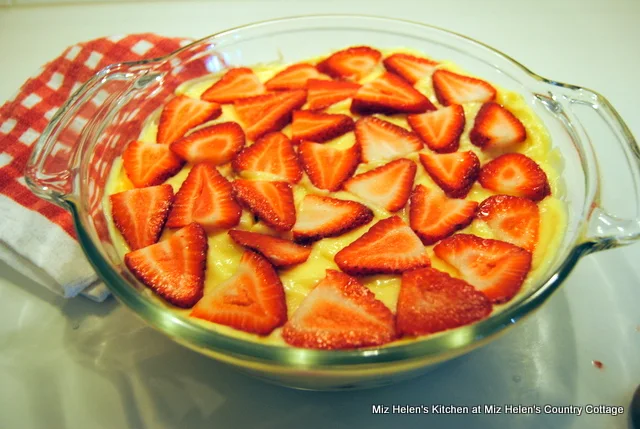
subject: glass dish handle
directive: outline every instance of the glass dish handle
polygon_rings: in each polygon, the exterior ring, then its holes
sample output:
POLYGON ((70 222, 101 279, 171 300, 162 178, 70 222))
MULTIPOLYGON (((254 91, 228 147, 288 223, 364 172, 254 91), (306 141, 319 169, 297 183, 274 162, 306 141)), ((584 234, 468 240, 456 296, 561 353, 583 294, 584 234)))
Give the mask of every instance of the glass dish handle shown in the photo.
POLYGON ((594 91, 577 87, 564 87, 563 103, 571 115, 575 116, 582 129, 576 130, 583 141, 590 143, 587 150, 582 154, 589 169, 595 170, 598 174, 586 179, 594 183, 587 183, 587 189, 591 189, 594 198, 589 215, 584 240, 587 250, 592 252, 630 244, 640 239, 640 150, 634 137, 622 118, 606 98, 594 91))

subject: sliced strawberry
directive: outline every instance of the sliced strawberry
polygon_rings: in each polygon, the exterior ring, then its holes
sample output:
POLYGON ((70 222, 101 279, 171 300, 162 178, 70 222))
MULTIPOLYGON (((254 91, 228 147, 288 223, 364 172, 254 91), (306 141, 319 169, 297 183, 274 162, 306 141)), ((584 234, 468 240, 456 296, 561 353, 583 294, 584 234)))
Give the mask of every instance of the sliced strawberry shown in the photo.
POLYGON ((418 57, 412 55, 400 53, 390 55, 383 62, 386 69, 391 72, 398 74, 413 85, 421 79, 430 75, 438 64, 438 62, 429 59, 418 57))
POLYGON ((353 175, 360 161, 360 150, 357 144, 345 150, 337 149, 326 145, 309 142, 302 142, 299 147, 299 153, 302 165, 310 180, 317 188, 333 191, 339 190, 342 186, 343 182, 353 175))
POLYGON ((131 250, 135 250, 148 246, 157 242, 159 238, 173 202, 174 196, 172 186, 167 184, 143 188, 127 190, 110 196, 110 200, 114 224, 121 233, 131 250))
POLYGON ((297 214, 297 221, 293 228, 293 237, 296 242, 307 243, 319 240, 323 238, 339 236, 360 226, 369 223, 373 218, 373 211, 358 202, 308 194, 303 200, 297 214))
POLYGON ((252 145, 246 148, 233 160, 232 165, 235 171, 265 172, 277 176, 283 180, 292 183, 296 183, 302 178, 302 170, 299 163, 298 158, 288 137, 280 132, 275 132, 264 135, 260 138, 252 145))
POLYGON ((461 199, 450 199, 438 191, 429 189, 422 185, 418 185, 414 190, 411 197, 409 213, 410 225, 425 245, 430 245, 442 239, 467 226, 472 222, 478 203, 461 199))
POLYGON ((324 109, 338 102, 352 97, 362 85, 356 83, 345 81, 335 81, 325 80, 309 79, 306 86, 308 93, 308 109, 313 110, 319 110, 324 109))
POLYGON ((499 193, 527 198, 536 201, 543 199, 551 193, 549 184, 545 173, 535 161, 525 155, 518 153, 508 153, 498 157, 483 166, 478 179, 481 185, 485 188, 499 193))
POLYGON ((169 216, 166 226, 170 228, 179 228, 194 222, 198 223, 207 230, 232 227, 238 224, 241 214, 241 209, 232 196, 232 185, 217 170, 214 166, 207 164, 199 164, 192 168, 176 195, 174 204, 169 216))
POLYGON ((258 138, 269 132, 278 131, 288 124, 291 120, 293 111, 300 108, 306 102, 306 92, 303 90, 295 90, 293 91, 284 91, 266 94, 239 100, 234 103, 235 109, 239 117, 245 126, 246 135, 249 139, 254 141, 258 138))
POLYGON ((170 151, 169 146, 160 144, 137 141, 132 141, 124 151, 122 156, 124 169, 128 177, 132 183, 136 188, 158 185, 179 172, 184 164, 184 161, 170 151))
POLYGON ((527 135, 524 126, 521 121, 517 118, 508 110, 502 106, 494 102, 490 102, 484 104, 478 113, 475 119, 474 126, 469 135, 471 142, 475 145, 484 149, 491 149, 498 148, 502 149, 510 147, 525 140, 527 135))
POLYGON ((305 262, 308 258, 312 249, 307 247, 296 244, 284 239, 264 234, 238 230, 230 230, 228 233, 235 242, 262 255, 275 266, 279 268, 288 267, 305 262))
POLYGON ((212 101, 223 104, 230 103, 240 99, 256 96, 265 93, 265 87, 260 81, 258 77, 251 69, 242 67, 243 68, 234 68, 229 70, 215 83, 204 92, 201 96, 202 100, 212 101))
POLYGON ((316 349, 346 349, 382 345, 396 338, 393 314, 382 302, 376 299, 374 294, 354 278, 335 270, 327 270, 326 275, 306 297, 283 328, 282 335, 285 341, 292 346, 316 349))
POLYGON ((351 112, 362 115, 374 113, 392 114, 397 113, 421 113, 432 110, 436 110, 436 107, 421 93, 399 76, 386 72, 374 80, 365 84, 356 92, 351 105, 351 112))
POLYGON ((509 301, 519 290, 531 267, 531 252, 509 243, 497 240, 483 239, 475 235, 463 234, 456 234, 438 243, 434 248, 434 252, 438 257, 458 270, 463 279, 485 294, 494 303, 501 303, 509 301))
POLYGON ((241 150, 245 143, 245 136, 241 126, 234 122, 224 122, 208 127, 200 129, 170 144, 171 151, 190 163, 194 164, 205 162, 215 165, 220 165, 228 162, 241 150))
POLYGON ((381 59, 381 52, 366 46, 357 46, 348 48, 335 53, 316 65, 318 70, 334 78, 355 80, 359 80, 368 75, 375 67, 381 59))
POLYGON ((294 144, 304 140, 320 143, 331 140, 353 130, 354 126, 353 120, 350 116, 342 114, 330 114, 302 110, 293 112, 293 117, 291 129, 292 137, 294 144))
POLYGON ((398 159, 362 174, 355 176, 344 183, 344 189, 365 200, 391 212, 397 211, 404 207, 410 196, 417 168, 415 163, 407 159, 398 159))
POLYGON ((485 295, 464 281, 432 268, 424 268, 403 273, 396 311, 396 325, 398 333, 402 335, 416 336, 429 334, 455 328, 469 324, 487 317, 492 312, 492 305, 485 295))
POLYGON ((421 140, 413 133, 399 126, 375 117, 362 117, 356 122, 355 129, 356 140, 361 148, 363 161, 367 163, 374 162, 386 159, 394 159, 422 149, 423 145, 421 140))
POLYGON ((185 96, 177 96, 170 101, 162 110, 159 121, 157 135, 157 143, 169 144, 183 137, 188 130, 205 122, 216 118, 221 115, 222 111, 219 104, 195 99, 185 96))
POLYGON ((315 66, 305 63, 301 63, 290 66, 278 73, 265 83, 265 87, 269 90, 286 90, 305 89, 307 83, 309 79, 317 79, 323 76, 316 68, 315 66))
POLYGON ((421 138, 431 150, 440 153, 444 153, 455 152, 459 146, 460 137, 465 127, 465 117, 464 110, 461 105, 453 105, 438 110, 417 115, 409 115, 407 119, 410 126, 421 138))
POLYGON ((227 326, 243 331, 260 335, 268 335, 276 328, 284 324, 287 318, 287 310, 284 290, 280 280, 272 265, 261 256, 250 251, 246 251, 241 258, 239 266, 232 277, 218 285, 198 302, 191 312, 190 316, 227 326))
POLYGON ((476 218, 487 223, 493 232, 496 238, 514 244, 527 250, 533 252, 536 246, 538 240, 540 223, 540 215, 538 205, 529 199, 505 195, 496 195, 488 198, 483 201, 478 208, 476 218))
POLYGON ((442 105, 447 106, 453 104, 460 104, 472 102, 486 102, 494 100, 496 96, 496 89, 485 81, 467 76, 461 75, 445 70, 436 70, 432 76, 432 80, 435 93, 438 100, 442 105))
POLYGON ((435 154, 419 153, 420 161, 427 172, 437 185, 451 198, 464 198, 477 178, 480 170, 480 162, 476 155, 471 151, 465 152, 458 152, 447 154, 435 154))
POLYGON ((208 246, 206 233, 202 227, 196 223, 192 223, 178 231, 169 238, 152 245, 127 253, 124 259, 128 268, 139 280, 169 303, 182 308, 190 308, 203 296, 204 278, 208 246))
POLYGON ((394 216, 382 220, 375 224, 364 234, 352 243, 338 252, 334 258, 337 265, 347 273, 357 275, 380 274, 398 274, 408 270, 430 266, 430 261, 424 246, 409 226, 404 223, 400 217, 394 216))
POLYGON ((240 179, 236 179, 233 183, 233 188, 236 199, 256 216, 260 218, 264 223, 279 231, 287 231, 292 228, 296 220, 296 216, 292 188, 288 183, 279 181, 252 181, 240 179))

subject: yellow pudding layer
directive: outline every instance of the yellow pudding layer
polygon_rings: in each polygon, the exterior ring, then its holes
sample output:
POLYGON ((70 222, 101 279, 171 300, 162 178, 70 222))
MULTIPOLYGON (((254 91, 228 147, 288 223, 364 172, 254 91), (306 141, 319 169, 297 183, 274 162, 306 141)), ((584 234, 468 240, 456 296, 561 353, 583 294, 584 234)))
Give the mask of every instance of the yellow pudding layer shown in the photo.
MULTIPOLYGON (((565 205, 558 196, 563 193, 560 177, 562 159, 558 150, 552 148, 550 138, 545 127, 519 94, 494 86, 497 90, 496 101, 512 112, 523 124, 527 132, 527 139, 512 150, 525 154, 537 162, 547 175, 552 194, 538 203, 541 220, 538 243, 533 254, 532 267, 519 293, 525 292, 542 281, 555 257, 563 237, 567 221, 565 205)), ((309 291, 325 276, 326 269, 339 269, 333 260, 336 253, 359 237, 378 221, 392 215, 388 211, 376 207, 345 191, 331 193, 314 187, 305 174, 302 180, 293 187, 295 202, 297 209, 307 193, 331 195, 334 197, 359 201, 374 210, 375 217, 372 222, 339 237, 323 239, 315 243, 311 254, 307 261, 292 268, 278 271, 285 290, 289 317, 293 314, 309 291)), ((225 230, 208 236, 209 247, 204 291, 205 295, 234 274, 245 249, 234 242, 225 230)), ((107 184, 103 203, 113 241, 122 259, 130 249, 112 222, 109 195, 134 188, 122 167, 122 159, 118 158, 114 163, 107 184)), ((401 278, 395 274, 358 277, 381 301, 395 313, 401 278)), ((476 115, 483 103, 465 103, 464 107, 466 123, 458 151, 471 150, 477 155, 482 165, 494 157, 484 152, 470 142, 469 135, 476 115)), ((258 336, 195 318, 190 319, 212 330, 250 340, 275 344, 285 344, 278 328, 267 336, 258 336)), ((175 93, 197 98, 221 76, 212 75, 183 83, 175 93)), ((244 209, 239 225, 235 228, 292 238, 290 234, 277 233, 261 222, 255 222, 252 214, 244 209)), ((228 164, 216 168, 230 180, 239 177, 250 179, 278 180, 270 175, 250 172, 235 173, 228 164)), ((418 166, 414 185, 422 184, 430 188, 439 189, 422 167, 417 152, 405 157, 415 162, 418 166)), ((263 83, 291 64, 256 65, 253 69, 263 83)), ((222 105, 222 115, 193 130, 221 122, 234 121, 240 123, 232 104, 222 105)), ((142 141, 155 142, 159 110, 147 122, 139 137, 142 141)), ((494 238, 490 229, 482 222, 474 221, 466 228, 457 232, 473 234, 485 238, 494 238)), ((434 105, 440 106, 434 94, 430 75, 415 84, 415 88, 427 96, 434 105)), ((466 198, 479 202, 496 193, 483 188, 476 181, 466 198)), ((325 144, 339 148, 348 148, 356 143, 354 133, 350 132, 325 144)), ((427 246, 433 267, 458 277, 456 270, 436 257, 431 246, 427 246)), ((352 100, 348 99, 328 107, 325 112, 353 115, 349 109, 352 100)), ((177 192, 192 166, 188 164, 178 174, 166 181, 177 192)), ((410 130, 405 115, 374 115, 410 130)), ((359 174, 389 162, 385 160, 377 163, 360 164, 355 174, 359 174)), ((359 82, 364 83, 374 79, 385 71, 381 62, 373 72, 359 82)), ((452 63, 443 61, 436 67, 467 75, 452 63)), ((399 52, 423 56, 421 53, 405 49, 382 50, 384 56, 399 52)), ((146 288, 147 293, 178 313, 188 316, 190 311, 171 307, 146 288)), ((408 207, 396 213, 408 224, 408 207)), ((494 313, 510 304, 494 305, 494 313)), ((290 125, 281 131, 291 138, 290 125)), ((165 228, 161 241, 173 232, 165 228)), ((319 59, 307 61, 313 63, 319 59)))

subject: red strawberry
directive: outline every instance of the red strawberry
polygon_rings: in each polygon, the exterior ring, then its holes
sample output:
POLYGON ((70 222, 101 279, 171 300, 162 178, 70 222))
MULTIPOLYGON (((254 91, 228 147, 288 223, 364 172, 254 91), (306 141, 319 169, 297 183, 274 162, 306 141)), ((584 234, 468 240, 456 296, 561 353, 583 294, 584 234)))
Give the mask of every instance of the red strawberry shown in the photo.
POLYGON ((345 81, 336 81, 309 79, 307 82, 308 98, 307 96, 308 105, 308 109, 313 110, 317 110, 324 109, 338 102, 352 97, 362 85, 356 83, 345 81))
POLYGON ((265 92, 265 88, 257 76, 250 68, 233 68, 228 71, 215 83, 201 95, 201 99, 204 100, 217 102, 222 104, 231 103, 237 100, 262 94, 265 92))
POLYGON ((487 223, 498 239, 514 244, 527 250, 533 252, 538 240, 540 221, 540 215, 538 205, 529 199, 505 195, 496 195, 488 198, 483 201, 478 208, 476 218, 487 223))
POLYGON ((173 202, 174 196, 172 187, 168 184, 156 186, 129 190, 111 195, 110 199, 114 224, 121 233, 131 250, 135 250, 148 246, 157 242, 159 238, 173 202))
POLYGON ((521 121, 512 114, 509 110, 494 102, 489 102, 484 104, 478 113, 475 119, 474 126, 469 135, 471 142, 475 145, 484 149, 502 148, 508 148, 513 145, 522 142, 526 139, 526 131, 521 121))
POLYGON ((332 114, 312 112, 312 111, 301 110, 293 112, 293 119, 291 128, 292 140, 295 143, 305 140, 320 143, 331 140, 353 130, 354 126, 353 120, 350 116, 342 114, 332 114))
POLYGON ((422 185, 418 185, 414 190, 411 197, 409 215, 411 228, 415 231, 425 245, 430 245, 442 239, 467 226, 472 222, 478 203, 461 199, 449 199, 438 191, 429 189, 422 185))
POLYGON ((260 335, 268 335, 276 328, 284 324, 287 318, 287 312, 284 289, 278 276, 271 264, 261 256, 247 250, 240 259, 240 264, 232 277, 218 285, 198 302, 191 312, 190 316, 227 326, 243 331, 260 335))
POLYGON ((302 202, 297 215, 297 221, 293 228, 293 237, 296 242, 307 243, 319 240, 323 238, 339 236, 345 233, 370 222, 373 218, 373 212, 365 206, 354 201, 344 200, 316 195, 306 195, 302 202))
POLYGON ((479 79, 461 75, 445 70, 436 70, 432 76, 432 80, 435 93, 438 100, 442 105, 447 106, 453 104, 460 104, 472 102, 485 102, 494 100, 496 96, 496 89, 488 83, 479 79))
POLYGON ((233 160, 232 165, 234 169, 239 172, 241 171, 262 172, 274 175, 285 181, 292 183, 296 183, 302 178, 302 170, 298 162, 298 158, 288 137, 280 132, 276 132, 267 134, 260 138, 252 145, 246 148, 233 160))
POLYGON ((284 90, 305 89, 307 83, 309 79, 317 79, 322 77, 322 74, 312 65, 304 63, 300 63, 288 67, 277 74, 265 83, 265 87, 269 90, 284 90))
POLYGON ((421 140, 413 133, 399 126, 375 117, 362 117, 356 122, 355 129, 356 140, 360 146, 362 151, 362 157, 364 162, 374 162, 386 159, 394 159, 422 149, 423 145, 421 140))
POLYGON ((281 238, 263 234, 238 230, 229 230, 229 235, 236 243, 256 252, 263 256, 276 267, 280 268, 284 267, 288 267, 305 262, 308 258, 312 249, 309 247, 302 246, 281 238))
POLYGON ((124 259, 129 270, 143 283, 168 302, 178 307, 185 308, 190 308, 203 296, 204 278, 208 246, 206 233, 201 226, 196 223, 192 223, 178 231, 169 238, 152 245, 127 253, 124 259))
POLYGON ((383 62, 385 68, 389 71, 399 75, 413 85, 421 79, 433 72, 438 63, 438 62, 424 58, 418 57, 411 55, 400 53, 396 53, 386 58, 383 62))
POLYGON ((407 159, 398 159, 362 174, 355 176, 344 183, 344 189, 365 200, 389 211, 394 212, 403 208, 410 196, 417 168, 415 163, 407 159))
POLYGON ((232 185, 217 170, 214 166, 207 164, 199 164, 192 168, 176 195, 174 204, 169 216, 166 226, 170 228, 179 228, 194 222, 198 223, 207 230, 232 227, 238 224, 241 214, 241 209, 232 196, 232 185))
POLYGON ((170 144, 171 151, 190 163, 194 164, 205 162, 215 165, 220 165, 228 162, 241 150, 245 143, 245 135, 240 125, 234 122, 225 122, 198 130, 170 144))
POLYGON ((293 111, 300 108, 305 102, 306 98, 306 92, 302 90, 296 90, 292 91, 284 91, 266 94, 239 100, 234 103, 235 109, 239 117, 245 126, 246 136, 253 141, 267 133, 280 130, 290 122, 293 111))
POLYGON ((408 270, 430 266, 430 260, 422 243, 409 226, 404 223, 400 217, 394 216, 382 220, 375 224, 364 234, 352 243, 338 252, 334 258, 337 265, 348 274, 358 275, 379 274, 398 274, 408 270))
POLYGON ((283 328, 282 335, 285 341, 293 346, 316 349, 345 349, 380 345, 391 341, 396 338, 393 314, 382 302, 376 299, 374 294, 354 278, 335 270, 327 270, 326 276, 306 297, 283 328))
POLYGON ((519 290, 531 266, 531 254, 527 250, 499 240, 483 239, 474 235, 462 234, 456 234, 438 243, 433 249, 437 257, 441 259, 457 269, 464 280, 482 292, 494 303, 501 303, 509 301, 519 290))
POLYGON ((492 312, 492 305, 485 295, 464 281, 450 276, 446 273, 430 268, 424 268, 403 273, 396 311, 396 325, 398 333, 402 335, 415 336, 430 334, 466 325, 487 317, 492 312))
POLYGON ((464 111, 461 105, 452 105, 438 110, 417 115, 409 115, 407 119, 410 126, 417 133, 430 149, 436 152, 443 153, 455 152, 459 146, 460 137, 465 127, 465 116, 464 111))
POLYGON ((177 96, 168 103, 162 110, 158 125, 157 138, 157 143, 169 144, 183 137, 188 130, 205 122, 216 118, 221 115, 222 111, 220 105, 216 103, 212 103, 184 96, 177 96))
POLYGON ((309 142, 302 142, 299 147, 299 153, 302 165, 310 180, 316 187, 331 191, 336 191, 340 189, 344 181, 348 179, 355 171, 360 161, 360 150, 357 144, 347 149, 342 150, 321 144, 309 142))
POLYGON ((169 146, 160 144, 137 141, 132 141, 124 151, 122 156, 124 169, 128 177, 132 183, 136 188, 158 185, 179 172, 184 164, 184 161, 170 151, 169 146))
POLYGON ((465 152, 456 152, 448 154, 431 154, 421 153, 419 154, 422 165, 433 180, 450 198, 464 198, 477 178, 480 170, 480 164, 476 155, 471 151, 465 152))
POLYGON ((357 46, 348 48, 335 53, 316 65, 318 70, 334 78, 356 80, 360 80, 371 72, 379 62, 382 54, 376 50, 366 46, 357 46))
POLYGON ((536 201, 543 199, 551 193, 549 184, 545 173, 536 162, 524 155, 519 153, 508 153, 498 157, 483 166, 478 179, 481 185, 485 188, 499 193, 527 198, 536 201))
POLYGON ((394 74, 386 72, 374 80, 365 84, 356 92, 351 105, 351 112, 362 115, 374 113, 392 114, 397 113, 421 113, 432 110, 436 110, 436 107, 421 93, 403 79, 394 74))
POLYGON ((296 216, 292 188, 288 183, 277 181, 252 181, 240 179, 236 179, 233 184, 234 193, 237 200, 267 225, 279 231, 287 231, 292 228, 296 220, 296 216))

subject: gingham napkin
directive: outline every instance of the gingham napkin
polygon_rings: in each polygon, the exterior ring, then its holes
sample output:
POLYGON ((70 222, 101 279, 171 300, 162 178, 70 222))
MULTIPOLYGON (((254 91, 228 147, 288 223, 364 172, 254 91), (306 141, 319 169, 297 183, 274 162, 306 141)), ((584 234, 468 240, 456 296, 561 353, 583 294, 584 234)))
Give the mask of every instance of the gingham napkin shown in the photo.
POLYGON ((70 46, 57 58, 45 65, 21 87, 17 94, 0 108, 0 259, 32 279, 50 289, 67 297, 73 297, 80 293, 96 301, 103 301, 108 295, 108 289, 99 282, 76 240, 71 218, 68 212, 33 195, 26 186, 24 178, 25 166, 34 144, 58 108, 86 81, 96 72, 109 64, 163 56, 190 42, 188 39, 164 37, 147 33, 141 34, 103 38, 70 46))

